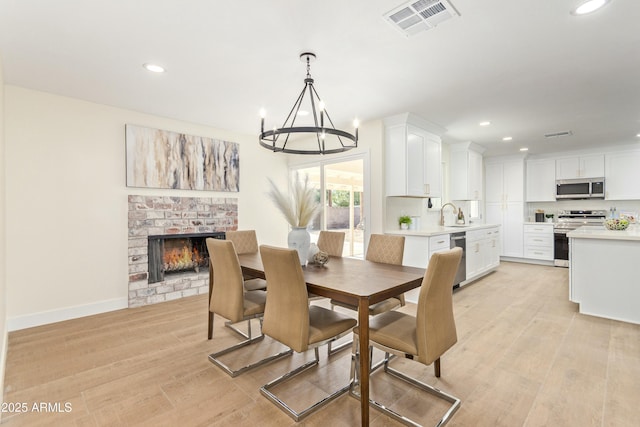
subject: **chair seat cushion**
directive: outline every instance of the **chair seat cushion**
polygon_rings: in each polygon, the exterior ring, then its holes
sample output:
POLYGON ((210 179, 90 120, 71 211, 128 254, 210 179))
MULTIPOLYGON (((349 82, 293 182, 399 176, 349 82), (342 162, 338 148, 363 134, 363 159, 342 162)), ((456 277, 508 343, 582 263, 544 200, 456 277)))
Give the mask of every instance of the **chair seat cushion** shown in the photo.
POLYGON ((245 280, 244 283, 244 289, 247 291, 263 290, 267 288, 267 284, 266 280, 259 278, 252 278, 254 279, 245 280))
MULTIPOLYGON (((387 299, 369 306, 369 315, 375 316, 380 314, 394 309, 401 306, 401 301, 397 298, 389 298, 387 299)), ((352 305, 333 300, 331 300, 331 304, 356 311, 357 311, 357 307, 352 305)))
MULTIPOLYGON (((395 349, 406 354, 418 355, 417 344, 416 317, 397 311, 390 311, 371 318, 369 326, 369 338, 371 342, 375 342, 392 349, 395 349)), ((354 331, 357 335, 357 327, 354 331)))
POLYGON ((309 307, 309 345, 319 342, 341 334, 356 326, 357 321, 349 316, 318 306, 313 305, 309 307))
POLYGON ((259 290, 252 291, 248 291, 244 293, 243 316, 249 316, 259 314, 264 312, 266 301, 266 292, 259 290))

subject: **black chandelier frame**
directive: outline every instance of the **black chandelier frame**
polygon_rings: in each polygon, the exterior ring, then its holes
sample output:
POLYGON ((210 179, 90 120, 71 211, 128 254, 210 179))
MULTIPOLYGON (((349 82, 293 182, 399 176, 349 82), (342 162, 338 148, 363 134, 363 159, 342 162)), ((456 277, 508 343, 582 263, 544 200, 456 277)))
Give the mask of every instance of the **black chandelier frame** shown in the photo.
POLYGON ((261 118, 261 132, 259 138, 259 142, 261 146, 272 151, 293 154, 318 155, 333 154, 347 151, 358 147, 358 127, 356 126, 354 134, 336 128, 327 111, 321 105, 322 101, 314 87, 314 80, 310 74, 310 63, 317 57, 313 52, 300 53, 300 60, 307 62, 307 74, 304 81, 305 85, 281 127, 264 131, 264 117, 261 118), (291 134, 314 134, 317 144, 317 149, 299 149, 287 147, 291 134), (306 93, 309 94, 314 126, 294 126, 306 93), (339 146, 335 148, 327 148, 325 141, 327 135, 336 136, 339 146), (329 125, 325 127, 325 115, 329 125))

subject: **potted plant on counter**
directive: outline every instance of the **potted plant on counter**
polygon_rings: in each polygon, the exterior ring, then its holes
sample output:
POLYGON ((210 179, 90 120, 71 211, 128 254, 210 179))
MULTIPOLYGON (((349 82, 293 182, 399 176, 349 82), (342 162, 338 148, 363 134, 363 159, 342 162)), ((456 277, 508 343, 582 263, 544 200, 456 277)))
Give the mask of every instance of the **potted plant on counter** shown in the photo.
POLYGON ((407 230, 412 222, 412 220, 410 216, 406 215, 403 215, 399 217, 399 224, 401 229, 403 230, 407 230))

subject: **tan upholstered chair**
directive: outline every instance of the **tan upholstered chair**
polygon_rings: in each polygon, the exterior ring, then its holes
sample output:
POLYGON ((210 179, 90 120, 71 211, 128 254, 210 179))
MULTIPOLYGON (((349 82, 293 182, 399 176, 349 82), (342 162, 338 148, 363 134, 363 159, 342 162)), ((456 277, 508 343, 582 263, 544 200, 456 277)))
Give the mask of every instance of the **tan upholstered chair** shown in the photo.
POLYGON ((322 230, 319 234, 317 242, 317 245, 320 250, 327 253, 331 256, 342 257, 345 237, 345 232, 338 232, 322 230))
MULTIPOLYGON (((221 368, 230 375, 234 377, 245 371, 276 359, 287 354, 291 354, 290 350, 276 354, 267 358, 235 370, 222 362, 219 357, 258 341, 265 337, 261 334, 256 337, 252 337, 251 328, 251 319, 256 318, 260 319, 264 312, 266 301, 266 291, 245 291, 243 287, 243 278, 238 258, 231 241, 207 238, 206 243, 210 258, 210 273, 212 282, 209 311, 227 319, 226 325, 245 338, 245 341, 228 348, 209 355, 209 360, 221 368), (248 330, 246 334, 233 326, 234 324, 246 320, 248 330)), ((210 330, 211 336, 213 329, 213 316, 210 316, 210 330)))
MULTIPOLYGON (((237 230, 235 231, 227 231, 225 234, 225 239, 233 242, 236 252, 238 255, 250 253, 258 253, 258 243, 255 230, 237 230)), ((244 274, 245 282, 244 284, 245 290, 265 290, 267 285, 265 280, 260 278, 255 278, 244 274)))
MULTIPOLYGON (((404 236, 371 234, 366 254, 366 260, 374 262, 397 265, 402 265, 404 249, 404 236)), ((369 315, 374 316, 394 309, 405 305, 404 295, 402 294, 396 297, 392 297, 372 305, 369 308, 369 315)), ((332 309, 337 306, 357 311, 358 307, 337 301, 331 300, 332 309)), ((328 352, 331 354, 344 348, 352 343, 346 342, 336 347, 332 347, 330 342, 328 346, 328 352)))
POLYGON ((271 389, 300 373, 319 363, 319 346, 349 333, 357 323, 355 319, 319 306, 309 306, 307 289, 303 273, 296 250, 264 246, 260 248, 265 274, 269 283, 269 288, 263 323, 263 333, 280 342, 297 352, 303 352, 314 348, 315 359, 261 387, 260 392, 296 421, 298 421, 350 389, 348 384, 317 403, 299 412, 295 411, 274 394, 271 389))
MULTIPOLYGON (((437 425, 443 426, 460 405, 460 400, 432 386, 416 380, 388 366, 391 353, 427 365, 434 364, 435 377, 440 377, 440 357, 457 342, 456 328, 453 314, 452 291, 455 275, 462 256, 462 249, 458 247, 450 250, 433 254, 430 260, 421 285, 416 315, 414 316, 396 311, 391 311, 372 318, 369 327, 369 339, 371 345, 385 351, 384 371, 432 394, 444 399, 452 404, 437 425)), ((359 355, 357 353, 358 343, 356 327, 353 350, 352 367, 352 385, 351 394, 359 397, 356 390, 359 355)), ((417 424, 372 399, 370 403, 382 411, 406 424, 413 425, 417 424)))

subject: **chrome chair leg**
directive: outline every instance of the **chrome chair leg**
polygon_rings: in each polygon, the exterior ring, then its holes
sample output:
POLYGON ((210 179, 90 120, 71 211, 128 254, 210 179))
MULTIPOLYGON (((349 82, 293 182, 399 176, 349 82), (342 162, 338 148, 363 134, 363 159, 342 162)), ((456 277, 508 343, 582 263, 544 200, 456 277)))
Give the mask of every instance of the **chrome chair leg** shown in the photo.
POLYGON ((230 322, 226 322, 225 326, 242 336, 246 338, 244 341, 218 352, 213 353, 208 356, 209 361, 219 367, 229 375, 235 377, 247 371, 266 364, 281 358, 292 354, 292 350, 290 349, 273 354, 256 362, 244 366, 235 370, 220 360, 220 357, 239 349, 255 343, 264 339, 264 335, 262 333, 256 337, 251 337, 251 319, 248 320, 248 335, 238 329, 230 322))
MULTIPOLYGON (((461 404, 461 400, 437 388, 410 377, 389 366, 389 362, 394 358, 393 354, 385 352, 385 358, 381 362, 377 364, 375 369, 384 365, 384 372, 444 400, 452 404, 440 420, 436 423, 436 427, 442 427, 449 421, 451 417, 459 408, 461 404)), ((350 378, 351 378, 349 392, 350 395, 360 400, 360 394, 358 389, 359 381, 358 375, 359 371, 359 357, 357 340, 354 340, 350 378)), ((387 407, 383 404, 372 399, 369 399, 369 404, 378 410, 388 415, 398 421, 406 425, 416 427, 422 427, 418 423, 387 407)))
POLYGON ((287 381, 299 374, 319 364, 319 354, 318 347, 314 347, 315 358, 299 367, 273 380, 260 388, 260 392, 268 399, 282 410, 294 420, 298 422, 307 416, 335 399, 349 390, 350 383, 327 396, 321 400, 306 408, 299 412, 296 411, 270 391, 278 385, 287 381))

